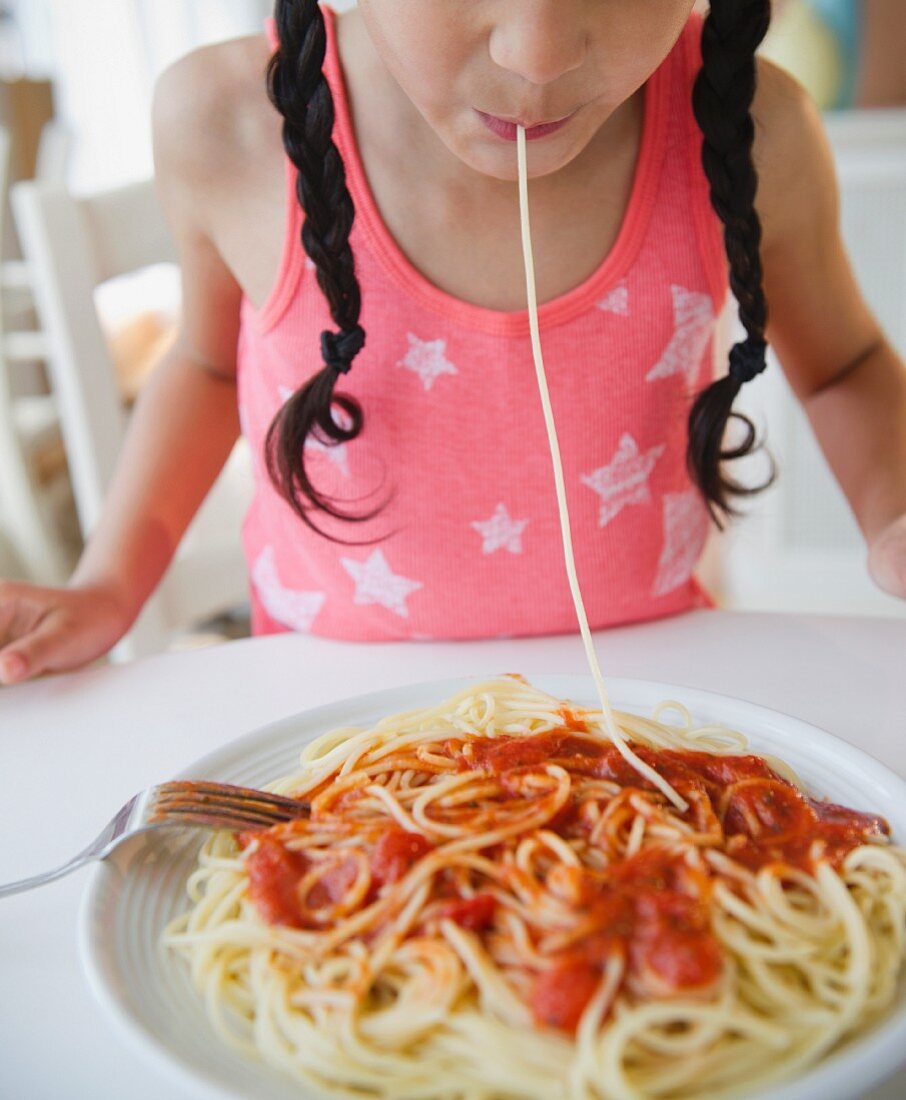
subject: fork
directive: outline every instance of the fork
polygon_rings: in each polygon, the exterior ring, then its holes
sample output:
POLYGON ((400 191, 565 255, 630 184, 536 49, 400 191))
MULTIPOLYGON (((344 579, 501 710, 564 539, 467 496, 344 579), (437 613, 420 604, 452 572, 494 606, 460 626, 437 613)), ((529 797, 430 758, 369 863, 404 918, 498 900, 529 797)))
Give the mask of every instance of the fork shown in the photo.
POLYGON ((58 879, 94 860, 106 858, 125 839, 142 832, 165 826, 184 826, 212 829, 256 830, 307 815, 311 809, 306 802, 249 788, 210 782, 172 781, 152 787, 136 795, 125 804, 91 844, 65 864, 48 872, 0 886, 0 898, 30 889, 58 879))

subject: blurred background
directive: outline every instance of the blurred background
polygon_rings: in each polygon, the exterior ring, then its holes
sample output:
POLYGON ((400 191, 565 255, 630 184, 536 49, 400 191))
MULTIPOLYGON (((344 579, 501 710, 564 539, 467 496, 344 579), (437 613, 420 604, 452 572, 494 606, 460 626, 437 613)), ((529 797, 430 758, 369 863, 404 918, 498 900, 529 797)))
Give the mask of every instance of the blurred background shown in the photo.
MULTIPOLYGON (((171 341, 179 310, 178 278, 151 185, 150 101, 156 77, 172 60, 205 43, 260 31, 272 0, 0 0, 0 577, 63 584, 98 513, 135 394, 171 341)), ((843 231, 868 300, 902 355, 906 350, 906 0, 775 0, 775 21, 763 51, 801 79, 823 111, 841 182, 843 231)), ((777 484, 725 535, 713 540, 703 578, 724 606, 741 609, 906 615, 906 603, 888 599, 870 585, 858 530, 778 369, 770 370, 746 398, 781 469, 777 484)), ((239 526, 249 490, 247 456, 240 445, 194 526, 164 584, 117 658, 240 635, 247 629, 239 526)), ((734 335, 729 312, 724 327, 727 341, 734 335)), ((337 10, 352 6, 352 0, 334 0, 337 10)))

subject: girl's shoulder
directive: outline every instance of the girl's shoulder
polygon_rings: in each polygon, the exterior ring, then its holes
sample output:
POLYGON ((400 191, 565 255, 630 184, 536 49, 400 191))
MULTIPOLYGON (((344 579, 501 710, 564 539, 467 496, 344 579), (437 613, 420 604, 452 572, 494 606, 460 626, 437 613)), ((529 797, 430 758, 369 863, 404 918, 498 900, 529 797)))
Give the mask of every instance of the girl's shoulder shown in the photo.
POLYGON ((764 232, 764 251, 768 251, 814 219, 823 200, 833 199, 835 192, 833 164, 819 110, 801 84, 780 67, 764 58, 758 58, 758 84, 752 111, 755 127, 754 163, 759 177, 757 205, 764 232))
POLYGON ((157 168, 209 186, 234 181, 246 166, 258 164, 261 158, 280 154, 280 119, 267 98, 265 76, 271 49, 264 33, 201 47, 175 62, 160 76, 155 89, 153 119, 157 168))

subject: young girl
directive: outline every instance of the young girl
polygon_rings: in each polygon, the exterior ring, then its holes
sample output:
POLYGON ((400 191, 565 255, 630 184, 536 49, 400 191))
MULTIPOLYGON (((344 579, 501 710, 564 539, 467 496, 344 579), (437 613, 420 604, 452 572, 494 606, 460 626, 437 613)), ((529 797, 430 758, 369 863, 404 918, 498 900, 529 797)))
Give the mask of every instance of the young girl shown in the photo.
POLYGON ((66 591, 5 583, 0 594, 0 676, 6 683, 81 665, 107 651, 133 622, 243 428, 254 454, 256 494, 242 532, 250 573, 254 632, 300 629, 351 639, 490 636, 574 631, 543 424, 532 365, 520 248, 515 137, 519 123, 527 130, 542 337, 562 450, 580 576, 593 628, 676 613, 703 602, 693 574, 712 516, 725 516, 740 488, 720 460, 752 449, 751 436, 720 454, 733 398, 765 366, 765 339, 772 340, 866 536, 873 576, 890 592, 906 593, 906 374, 859 295, 839 238, 832 166, 816 115, 797 85, 754 55, 769 23, 769 0, 715 0, 704 28, 687 0, 366 0, 340 19, 310 0, 279 0, 270 34, 204 49, 175 66, 161 81, 154 114, 159 187, 183 263, 184 305, 181 339, 142 394, 104 515, 66 591), (730 273, 747 338, 731 350, 729 374, 711 383, 711 341, 730 273))

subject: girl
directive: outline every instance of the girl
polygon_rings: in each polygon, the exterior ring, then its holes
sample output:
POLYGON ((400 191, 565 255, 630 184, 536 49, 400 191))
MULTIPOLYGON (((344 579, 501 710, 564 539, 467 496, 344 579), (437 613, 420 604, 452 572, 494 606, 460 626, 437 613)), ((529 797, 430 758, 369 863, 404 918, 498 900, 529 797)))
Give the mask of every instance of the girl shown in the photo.
POLYGON ((368 0, 341 19, 309 0, 279 0, 270 34, 201 50, 164 75, 158 91, 154 121, 160 191, 180 251, 185 295, 181 339, 141 396, 105 514, 65 592, 7 583, 0 593, 0 676, 7 682, 80 665, 102 654, 126 631, 167 566, 180 537, 234 444, 241 422, 255 457, 256 495, 243 529, 256 632, 296 629, 355 639, 543 633, 576 629, 562 562, 550 469, 531 359, 520 252, 515 142, 517 122, 527 129, 542 331, 569 492, 580 574, 592 627, 680 612, 703 602, 692 573, 712 517, 725 516, 742 490, 720 461, 752 450, 752 430, 722 454, 722 439, 735 395, 764 368, 766 339, 772 339, 866 535, 871 573, 890 592, 906 593, 906 373, 858 294, 839 239, 833 172, 818 120, 797 84, 753 56, 769 25, 769 0, 715 0, 703 29, 688 0, 368 0), (711 340, 729 276, 747 337, 731 351, 729 374, 711 382, 711 340))

